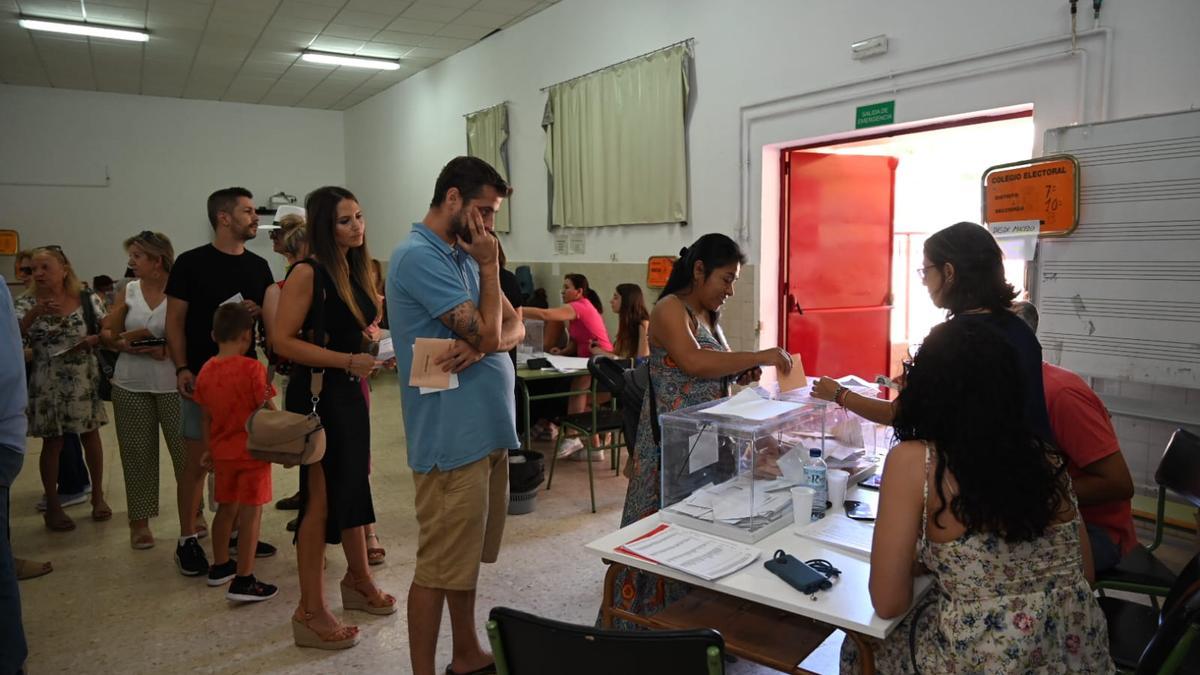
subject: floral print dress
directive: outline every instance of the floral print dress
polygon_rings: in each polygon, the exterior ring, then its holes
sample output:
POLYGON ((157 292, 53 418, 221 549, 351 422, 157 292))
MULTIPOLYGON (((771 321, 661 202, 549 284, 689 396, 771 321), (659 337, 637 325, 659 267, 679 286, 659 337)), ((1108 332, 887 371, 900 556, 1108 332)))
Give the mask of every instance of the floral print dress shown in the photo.
MULTIPOLYGON (((1051 525, 1042 537, 1028 542, 1008 542, 994 534, 967 534, 945 544, 927 541, 924 510, 917 558, 934 573, 935 586, 885 641, 865 639, 874 646, 876 673, 1113 673, 1116 669, 1110 657, 1106 620, 1081 570, 1078 508, 1073 521, 1051 525)), ((850 639, 842 646, 841 673, 859 673, 858 650, 850 639)), ((926 446, 926 476, 931 456, 926 446)), ((928 502, 928 480, 923 491, 928 502)))
MULTIPOLYGON (((43 438, 90 432, 107 423, 106 413, 98 391, 99 367, 94 353, 86 350, 67 351, 88 335, 82 307, 67 315, 44 315, 37 318, 30 327, 27 336, 33 355, 30 366, 28 415, 30 436, 43 438)), ((25 295, 15 301, 16 316, 22 317, 33 308, 37 300, 31 295, 25 295)), ((85 299, 91 301, 98 322, 106 315, 106 309, 96 294, 88 293, 85 299)))
MULTIPOLYGON (((638 426, 634 453, 631 459, 631 472, 621 523, 623 528, 659 511, 661 499, 661 452, 654 439, 651 423, 651 400, 648 394, 644 399, 638 426)), ((715 400, 728 395, 730 378, 702 379, 685 374, 669 356, 664 348, 652 345, 648 364, 658 415, 715 400)), ((657 575, 628 568, 616 578, 614 607, 643 616, 653 615, 685 592, 686 587, 678 582, 663 579, 657 575), (659 581, 665 582, 660 590, 659 581)), ((701 348, 716 351, 729 351, 717 326, 717 335, 696 319, 688 305, 683 303, 696 326, 695 338, 701 348)), ((614 629, 639 629, 636 625, 614 618, 614 629)))

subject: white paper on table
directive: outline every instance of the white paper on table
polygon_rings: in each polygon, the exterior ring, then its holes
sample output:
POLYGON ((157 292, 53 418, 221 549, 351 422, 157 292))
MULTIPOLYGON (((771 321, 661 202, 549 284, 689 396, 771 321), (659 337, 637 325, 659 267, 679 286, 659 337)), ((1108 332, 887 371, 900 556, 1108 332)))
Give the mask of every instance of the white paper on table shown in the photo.
POLYGON ((574 357, 559 355, 552 355, 548 354, 544 357, 550 362, 554 369, 560 372, 572 372, 582 370, 586 371, 589 359, 585 357, 574 357))
POLYGON ((244 299, 243 295, 239 292, 232 296, 221 303, 221 305, 239 303, 243 303, 244 299))
POLYGON ((723 402, 700 412, 708 414, 734 416, 752 420, 766 420, 792 411, 801 407, 800 403, 787 401, 764 399, 753 389, 747 388, 723 402))
POLYGON ((755 547, 705 535, 682 527, 664 525, 650 535, 628 543, 617 549, 651 560, 656 563, 711 581, 732 573, 750 564, 759 557, 760 551, 755 547))
POLYGON ((874 389, 878 386, 859 377, 854 375, 848 375, 836 380, 840 385, 850 388, 859 387, 861 388, 874 389))
POLYGON ((392 338, 388 337, 380 340, 378 344, 378 352, 375 358, 380 362, 387 361, 395 357, 395 353, 392 338))
POLYGON ((717 462, 718 456, 719 441, 716 429, 709 424, 698 433, 689 437, 689 473, 694 473, 717 462))
POLYGON ((769 519, 771 514, 778 513, 785 509, 790 502, 790 493, 769 493, 763 490, 753 490, 753 503, 751 503, 749 489, 742 489, 735 492, 723 494, 714 498, 712 506, 714 518, 719 521, 726 522, 736 522, 755 516, 765 517, 769 519))
POLYGON ((869 557, 871 552, 874 525, 853 520, 844 515, 833 513, 829 513, 823 518, 794 531, 797 535, 837 546, 852 552, 869 557))
POLYGON ((832 439, 827 439, 824 444, 824 452, 826 457, 838 460, 848 460, 863 454, 864 450, 860 447, 850 447, 832 439))

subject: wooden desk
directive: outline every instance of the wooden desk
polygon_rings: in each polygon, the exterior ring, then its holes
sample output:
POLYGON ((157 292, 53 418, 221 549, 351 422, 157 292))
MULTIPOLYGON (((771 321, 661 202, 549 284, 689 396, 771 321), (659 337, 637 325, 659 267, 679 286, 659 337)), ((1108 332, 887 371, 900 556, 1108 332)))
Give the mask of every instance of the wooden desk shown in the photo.
MULTIPOLYGON (((617 617, 651 628, 664 629, 707 627, 716 629, 725 636, 727 652, 785 672, 805 672, 796 666, 836 629, 842 629, 858 644, 864 657, 864 673, 874 672, 873 652, 861 636, 884 639, 904 618, 884 619, 874 613, 868 590, 870 562, 840 549, 795 534, 790 525, 754 545, 763 552, 758 560, 735 573, 711 582, 615 550, 663 523, 658 513, 587 544, 586 549, 609 564, 600 616, 606 628, 617 617), (689 584, 695 590, 652 617, 635 616, 613 606, 613 581, 622 567, 635 568, 689 584), (818 593, 816 601, 797 591, 762 566, 779 548, 801 560, 824 558, 843 572, 832 588, 818 593)), ((914 580, 914 605, 931 586, 931 578, 925 577, 914 580)), ((869 500, 867 491, 853 490, 848 497, 869 500)))

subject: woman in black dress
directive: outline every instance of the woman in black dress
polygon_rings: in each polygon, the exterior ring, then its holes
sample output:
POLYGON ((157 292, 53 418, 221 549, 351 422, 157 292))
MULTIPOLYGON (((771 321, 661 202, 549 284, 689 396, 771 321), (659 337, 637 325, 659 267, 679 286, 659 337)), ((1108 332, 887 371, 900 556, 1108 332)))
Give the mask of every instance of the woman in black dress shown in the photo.
POLYGON ((340 585, 344 608, 386 615, 396 611, 396 599, 375 586, 370 574, 363 527, 375 521, 369 480, 370 442, 370 419, 358 378, 368 376, 376 364, 373 356, 365 352, 363 330, 373 322, 379 311, 365 239, 365 222, 356 197, 342 187, 321 187, 306 197, 311 258, 294 265, 284 287, 276 320, 275 352, 294 364, 285 400, 288 411, 307 413, 312 409, 311 384, 314 371, 324 372, 317 410, 327 433, 327 450, 321 462, 301 468, 301 504, 297 543, 301 601, 292 623, 296 645, 328 649, 344 649, 358 641, 358 628, 343 624, 328 610, 323 597, 323 567, 325 544, 342 544, 349 568, 340 585))

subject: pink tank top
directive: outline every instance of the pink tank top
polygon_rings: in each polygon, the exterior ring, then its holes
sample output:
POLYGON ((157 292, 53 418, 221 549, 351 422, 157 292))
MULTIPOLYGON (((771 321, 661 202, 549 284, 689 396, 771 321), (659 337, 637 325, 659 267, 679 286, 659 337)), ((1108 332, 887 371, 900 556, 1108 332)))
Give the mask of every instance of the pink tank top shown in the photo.
POLYGON ((601 315, 591 303, 585 297, 569 303, 575 310, 577 318, 569 322, 568 331, 570 337, 577 347, 577 357, 591 357, 590 340, 595 339, 601 349, 611 352, 613 348, 601 315))

